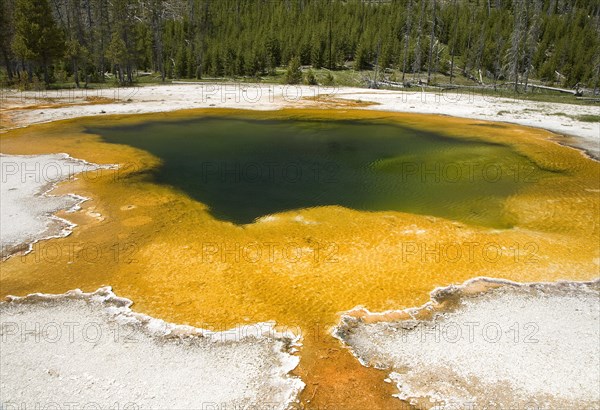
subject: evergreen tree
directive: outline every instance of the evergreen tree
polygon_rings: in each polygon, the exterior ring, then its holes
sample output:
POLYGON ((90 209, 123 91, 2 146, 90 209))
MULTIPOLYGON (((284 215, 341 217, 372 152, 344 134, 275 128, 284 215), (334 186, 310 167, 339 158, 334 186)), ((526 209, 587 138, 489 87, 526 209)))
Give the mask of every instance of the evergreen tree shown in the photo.
POLYGON ((436 20, 437 0, 433 0, 432 7, 432 14, 431 31, 429 48, 428 59, 428 76, 427 81, 429 85, 431 81, 432 67, 434 66, 433 57, 434 43, 436 24, 436 20))
POLYGON ((15 5, 14 20, 15 32, 12 47, 15 54, 26 64, 30 80, 35 69, 41 69, 44 82, 48 85, 50 81, 50 67, 54 60, 62 56, 64 48, 64 36, 54 21, 48 0, 17 0, 15 5))
POLYGON ((357 49, 354 58, 354 70, 359 71, 367 68, 368 60, 367 52, 366 48, 363 44, 361 41, 357 47, 357 49))
POLYGON ((125 83, 125 75, 123 67, 125 63, 126 57, 127 52, 125 43, 119 34, 120 33, 115 32, 112 36, 111 40, 106 51, 106 56, 109 60, 113 62, 114 73, 119 83, 125 83))
POLYGON ((541 0, 532 0, 529 6, 533 9, 531 12, 531 20, 530 25, 525 42, 525 60, 524 58, 525 71, 524 86, 526 92, 528 86, 529 76, 531 68, 533 57, 538 45, 540 26, 540 21, 542 9, 542 5, 541 0))
POLYGON ((522 43, 524 27, 525 13, 525 5, 524 0, 515 0, 513 13, 514 17, 514 25, 511 37, 511 45, 508 54, 508 70, 514 81, 514 85, 515 93, 518 89, 519 73, 521 61, 522 43))
POLYGON ((299 57, 293 57, 289 62, 285 77, 285 83, 290 84, 299 84, 302 80, 302 74, 300 61, 299 57))
POLYGON ((9 82, 13 80, 13 62, 14 58, 11 46, 14 31, 13 22, 13 10, 11 2, 4 0, 0 0, 0 57, 4 63, 9 82))
POLYGON ((336 69, 353 60, 355 70, 369 69, 373 63, 379 72, 391 67, 401 68, 403 82, 407 71, 419 79, 425 69, 429 81, 440 68, 454 83, 457 72, 478 83, 486 76, 494 81, 509 79, 518 84, 521 78, 526 84, 531 77, 570 86, 580 83, 593 88, 598 76, 596 57, 600 41, 597 28, 600 10, 597 0, 444 0, 367 1, 363 0, 284 0, 267 2, 259 0, 0 0, 0 67, 8 80, 42 78, 47 82, 52 81, 53 66, 62 68, 77 86, 81 80, 103 81, 106 71, 114 72, 120 83, 134 82, 138 70, 153 70, 162 78, 200 78, 207 75, 232 77, 274 74, 297 55, 300 64, 336 69))
POLYGON ((318 85, 318 83, 314 73, 312 69, 309 69, 305 76, 305 77, 304 81, 306 85, 318 85))
POLYGON ((413 10, 413 0, 409 0, 408 5, 406 12, 406 18, 404 34, 404 41, 403 39, 404 45, 403 59, 402 74, 402 82, 404 82, 407 69, 408 65, 408 53, 410 40, 411 26, 411 17, 413 10))
POLYGON ((415 56, 413 64, 413 74, 417 73, 420 81, 421 64, 422 64, 421 58, 422 52, 421 46, 422 48, 422 42, 423 22, 425 13, 426 3, 425 1, 421 1, 421 7, 417 27, 417 41, 415 47, 415 53, 414 51, 415 56))

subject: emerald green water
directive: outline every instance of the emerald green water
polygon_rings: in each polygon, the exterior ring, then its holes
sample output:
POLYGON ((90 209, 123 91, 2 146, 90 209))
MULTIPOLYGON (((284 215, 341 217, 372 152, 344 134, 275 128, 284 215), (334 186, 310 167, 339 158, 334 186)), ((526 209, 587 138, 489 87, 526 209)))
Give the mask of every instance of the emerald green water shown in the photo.
POLYGON ((341 121, 251 120, 228 118, 204 118, 187 121, 169 122, 153 122, 132 126, 94 128, 87 131, 101 135, 106 142, 124 144, 145 150, 162 159, 162 165, 147 176, 154 182, 174 187, 208 206, 213 217, 239 224, 251 223, 259 217, 283 211, 329 205, 338 205, 362 211, 398 211, 437 216, 490 227, 511 227, 512 217, 504 211, 504 200, 526 185, 534 183, 548 173, 507 146, 471 140, 456 139, 386 123, 341 121))

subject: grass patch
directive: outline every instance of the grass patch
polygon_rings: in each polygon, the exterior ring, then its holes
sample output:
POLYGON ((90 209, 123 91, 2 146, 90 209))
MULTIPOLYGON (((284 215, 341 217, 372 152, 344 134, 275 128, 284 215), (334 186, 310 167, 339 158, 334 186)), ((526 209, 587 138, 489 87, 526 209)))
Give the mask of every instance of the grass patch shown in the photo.
POLYGON ((577 115, 570 115, 563 112, 556 112, 551 114, 551 115, 556 116, 561 116, 573 119, 579 121, 584 122, 588 122, 593 123, 600 122, 600 115, 587 114, 577 115))
POLYGON ((580 115, 576 116, 576 119, 583 122, 600 122, 600 115, 584 114, 585 115, 580 115))

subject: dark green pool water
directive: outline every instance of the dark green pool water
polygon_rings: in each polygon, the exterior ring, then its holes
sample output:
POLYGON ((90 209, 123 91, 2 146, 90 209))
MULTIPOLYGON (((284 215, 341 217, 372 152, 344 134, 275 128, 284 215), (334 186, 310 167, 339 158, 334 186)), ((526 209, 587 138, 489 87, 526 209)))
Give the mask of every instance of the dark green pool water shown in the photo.
POLYGON ((337 121, 273 121, 226 118, 203 118, 194 120, 174 122, 155 122, 132 126, 88 129, 110 143, 125 144, 148 151, 162 159, 162 165, 148 176, 155 182, 172 186, 210 207, 211 213, 217 218, 239 224, 249 223, 262 216, 288 210, 329 205, 338 205, 364 211, 401 211, 443 217, 470 223, 494 227, 510 227, 512 218, 503 209, 504 200, 527 184, 534 183, 548 173, 507 146, 476 141, 450 138, 386 123, 337 121))

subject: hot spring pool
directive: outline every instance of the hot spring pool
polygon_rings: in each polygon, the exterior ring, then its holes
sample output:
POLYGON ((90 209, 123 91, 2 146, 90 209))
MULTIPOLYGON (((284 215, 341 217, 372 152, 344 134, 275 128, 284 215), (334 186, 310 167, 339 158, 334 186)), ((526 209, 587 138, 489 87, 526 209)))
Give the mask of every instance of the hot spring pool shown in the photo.
POLYGON ((533 183, 550 173, 507 146, 483 141, 454 138, 384 122, 296 120, 263 120, 211 117, 174 122, 151 122, 142 124, 87 129, 92 133, 101 135, 106 142, 129 145, 149 152, 161 159, 161 166, 147 176, 154 182, 172 186, 210 207, 211 214, 218 219, 240 224, 252 223, 256 218, 288 210, 331 205, 338 205, 362 211, 397 211, 442 217, 468 223, 501 228, 512 227, 511 215, 504 211, 503 201, 527 184, 533 183))
POLYGON ((357 404, 357 395, 347 395, 349 390, 369 393, 358 398, 363 407, 390 408, 397 406, 396 387, 381 382, 387 373, 363 366, 331 336, 330 329, 339 323, 340 314, 361 305, 373 312, 386 312, 426 304, 432 289, 458 284, 476 277, 500 278, 518 282, 543 282, 559 280, 594 280, 598 271, 598 164, 575 150, 555 144, 553 135, 543 130, 457 118, 354 110, 284 110, 269 112, 203 109, 172 113, 90 118, 20 128, 3 140, 3 153, 30 154, 61 152, 97 164, 119 164, 119 168, 85 173, 56 188, 56 194, 73 193, 89 198, 79 211, 64 217, 78 225, 68 237, 40 242, 32 253, 3 261, 2 294, 61 293, 74 288, 92 291, 109 284, 121 295, 134 301, 136 310, 163 320, 220 331, 244 324, 274 321, 279 328, 303 335, 298 371, 307 386, 304 398, 319 406, 334 402, 346 407, 357 404))

